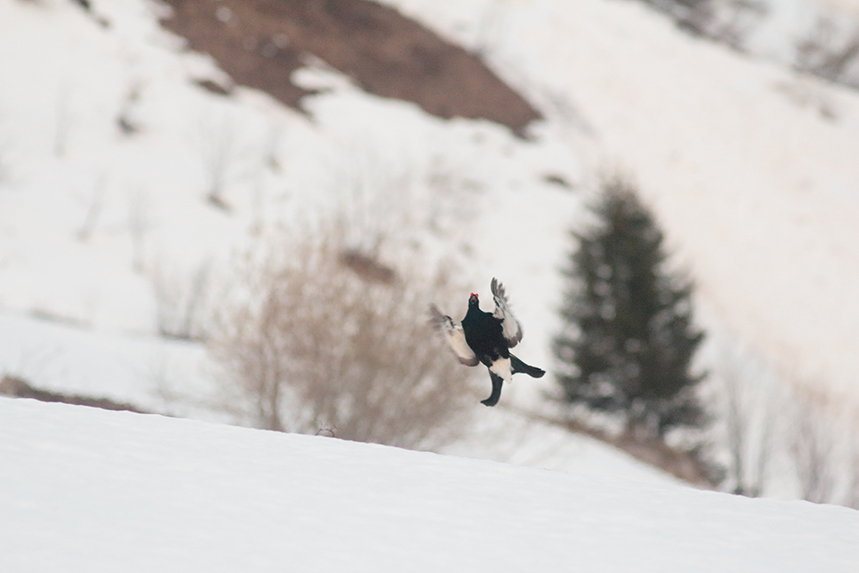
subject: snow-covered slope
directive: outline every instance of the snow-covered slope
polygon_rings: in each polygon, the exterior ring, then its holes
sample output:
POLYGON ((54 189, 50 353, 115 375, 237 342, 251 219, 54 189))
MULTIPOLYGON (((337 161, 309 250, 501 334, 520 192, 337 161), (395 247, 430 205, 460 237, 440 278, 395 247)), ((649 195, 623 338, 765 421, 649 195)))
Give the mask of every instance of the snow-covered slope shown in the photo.
MULTIPOLYGON (((3 178, 0 182, 0 306, 13 323, 23 315, 53 318, 96 332, 92 342, 97 353, 101 337, 153 336, 158 330, 159 289, 173 294, 187 292, 194 273, 207 265, 214 269, 212 283, 225 281, 224 263, 252 237, 342 210, 358 224, 358 242, 386 232, 387 243, 406 249, 416 238, 429 252, 467 259, 473 268, 474 290, 487 289, 490 277, 497 274, 507 282, 528 333, 529 357, 542 364, 548 362, 546 317, 551 318, 556 289, 555 268, 567 223, 580 204, 574 194, 542 179, 549 172, 575 180, 576 160, 559 141, 522 143, 502 127, 484 122, 440 121, 409 104, 368 96, 337 74, 318 66, 299 74, 304 85, 326 89, 324 94, 306 101, 312 119, 283 108, 262 94, 240 89, 231 99, 215 96, 195 86, 192 81, 221 75, 208 58, 178 50, 178 39, 157 28, 158 4, 133 0, 92 3, 94 12, 111 23, 107 28, 70 1, 48 0, 39 3, 15 2, 0 5, 0 67, 11 88, 0 94, 3 178), (216 178, 227 210, 216 208, 206 199, 216 178), (500 220, 518 207, 515 225, 500 220), (124 133, 122 121, 136 128, 124 133)), ((48 353, 28 342, 5 354, 1 368, 55 389, 90 390, 125 384, 74 359, 49 324, 43 337, 54 341, 48 353)), ((149 386, 144 376, 136 375, 138 386, 149 386)), ((104 348, 105 355, 125 352, 104 348)))
POLYGON ((313 437, 282 434, 144 415, 95 411, 79 407, 0 399, 0 569, 7 573, 38 571, 98 572, 117 571, 304 571, 336 570, 384 572, 490 571, 709 572, 809 571, 854 572, 859 564, 859 511, 799 502, 756 500, 674 486, 657 486, 624 479, 600 479, 313 437))
MULTIPOLYGON (((127 399, 158 410, 164 407, 158 385, 186 394, 211 391, 211 373, 200 345, 157 341, 159 290, 186 294, 194 273, 210 264, 216 270, 251 238, 344 208, 369 236, 385 231, 397 246, 416 244, 469 262, 473 290, 485 293, 492 275, 503 279, 526 333, 521 354, 528 362, 548 367, 560 288, 559 265, 569 245, 566 229, 576 219, 600 169, 615 166, 630 172, 664 224, 681 265, 688 267, 697 283, 702 321, 714 332, 737 334, 779 366, 799 371, 855 400, 859 321, 859 236, 859 99, 857 95, 687 36, 640 3, 609 0, 458 1, 392 0, 388 2, 449 37, 484 54, 497 72, 528 95, 547 117, 527 142, 488 122, 440 121, 411 104, 368 96, 341 75, 316 64, 298 74, 303 84, 325 89, 307 102, 310 118, 285 109, 261 93, 239 89, 230 99, 211 95, 192 81, 222 76, 208 58, 181 50, 179 40, 157 27, 160 4, 142 0, 93 0, 94 12, 111 23, 106 27, 68 0, 0 2, 0 274, 0 372, 23 375, 37 385, 127 399), (206 200, 215 182, 221 185, 224 210, 206 200), (552 176, 572 183, 572 189, 552 183, 552 176), (69 323, 47 325, 44 316, 69 323)), ((533 406, 553 383, 550 377, 515 382, 503 396, 511 404, 533 406)), ((540 441, 534 438, 507 457, 526 459, 540 441)), ((211 417, 173 404, 168 411, 211 417)))
POLYGON ((851 12, 859 15, 859 3, 855 0, 822 0, 822 3, 844 11, 851 12))

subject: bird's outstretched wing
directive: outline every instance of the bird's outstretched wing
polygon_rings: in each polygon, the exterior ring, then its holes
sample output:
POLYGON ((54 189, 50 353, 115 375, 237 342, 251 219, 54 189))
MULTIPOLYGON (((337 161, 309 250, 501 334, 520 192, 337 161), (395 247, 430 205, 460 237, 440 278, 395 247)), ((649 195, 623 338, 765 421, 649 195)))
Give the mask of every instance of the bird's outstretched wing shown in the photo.
POLYGON ((430 322, 437 330, 443 334, 446 340, 458 359, 460 363, 469 366, 476 366, 479 362, 472 349, 467 344, 463 330, 460 324, 454 322, 452 318, 443 314, 433 303, 430 307, 430 322))
POLYGON ((506 295, 503 285, 494 277, 491 282, 491 290, 495 304, 494 317, 502 322, 503 334, 508 343, 509 347, 514 347, 521 341, 523 334, 521 325, 512 313, 506 295))

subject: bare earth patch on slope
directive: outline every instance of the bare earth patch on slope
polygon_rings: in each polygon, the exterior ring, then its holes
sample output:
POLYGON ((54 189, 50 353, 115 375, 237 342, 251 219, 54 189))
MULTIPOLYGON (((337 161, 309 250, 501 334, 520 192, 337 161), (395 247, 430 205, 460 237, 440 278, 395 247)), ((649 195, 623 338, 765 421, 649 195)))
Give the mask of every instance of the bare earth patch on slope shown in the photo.
POLYGON ((477 57, 389 7, 365 0, 166 0, 174 13, 162 23, 165 27, 187 39, 190 49, 210 54, 236 83, 265 91, 288 106, 300 110, 302 98, 313 93, 292 83, 291 73, 304 65, 305 55, 312 54, 350 77, 368 93, 413 102, 430 114, 446 119, 457 117, 488 120, 505 125, 519 136, 524 136, 528 125, 541 116, 524 98, 500 79, 477 57))

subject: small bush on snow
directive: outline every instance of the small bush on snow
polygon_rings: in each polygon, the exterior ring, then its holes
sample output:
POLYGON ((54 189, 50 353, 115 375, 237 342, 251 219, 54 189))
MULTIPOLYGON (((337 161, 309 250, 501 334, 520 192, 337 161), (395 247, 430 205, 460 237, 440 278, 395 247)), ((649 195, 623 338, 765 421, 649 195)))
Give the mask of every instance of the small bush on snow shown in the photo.
POLYGON ((229 394, 255 424, 269 429, 315 434, 323 430, 340 438, 415 448, 431 448, 459 435, 476 400, 466 383, 470 371, 455 367, 451 357, 429 330, 425 311, 430 301, 446 303, 452 286, 443 273, 421 273, 412 265, 385 265, 397 273, 391 280, 380 281, 357 271, 343 254, 349 254, 341 228, 334 226, 315 238, 282 239, 245 259, 240 282, 225 301, 209 346, 227 375, 229 394))

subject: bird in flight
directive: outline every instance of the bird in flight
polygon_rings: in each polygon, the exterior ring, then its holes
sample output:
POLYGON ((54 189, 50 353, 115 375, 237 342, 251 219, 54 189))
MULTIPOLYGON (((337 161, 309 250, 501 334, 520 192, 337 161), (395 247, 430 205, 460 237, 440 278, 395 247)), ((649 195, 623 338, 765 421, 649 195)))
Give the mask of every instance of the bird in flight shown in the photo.
POLYGON ((521 341, 523 334, 521 325, 511 312, 503 285, 494 277, 490 283, 495 307, 493 313, 480 310, 478 294, 471 293, 468 303, 468 311, 460 323, 455 322, 451 317, 444 314, 434 304, 430 306, 431 322, 445 337, 449 345, 461 363, 467 366, 476 366, 481 363, 488 367, 492 385, 491 396, 480 402, 487 406, 495 406, 498 402, 504 380, 511 383, 513 373, 524 373, 535 378, 541 377, 546 373, 542 369, 526 364, 508 351, 521 341))

